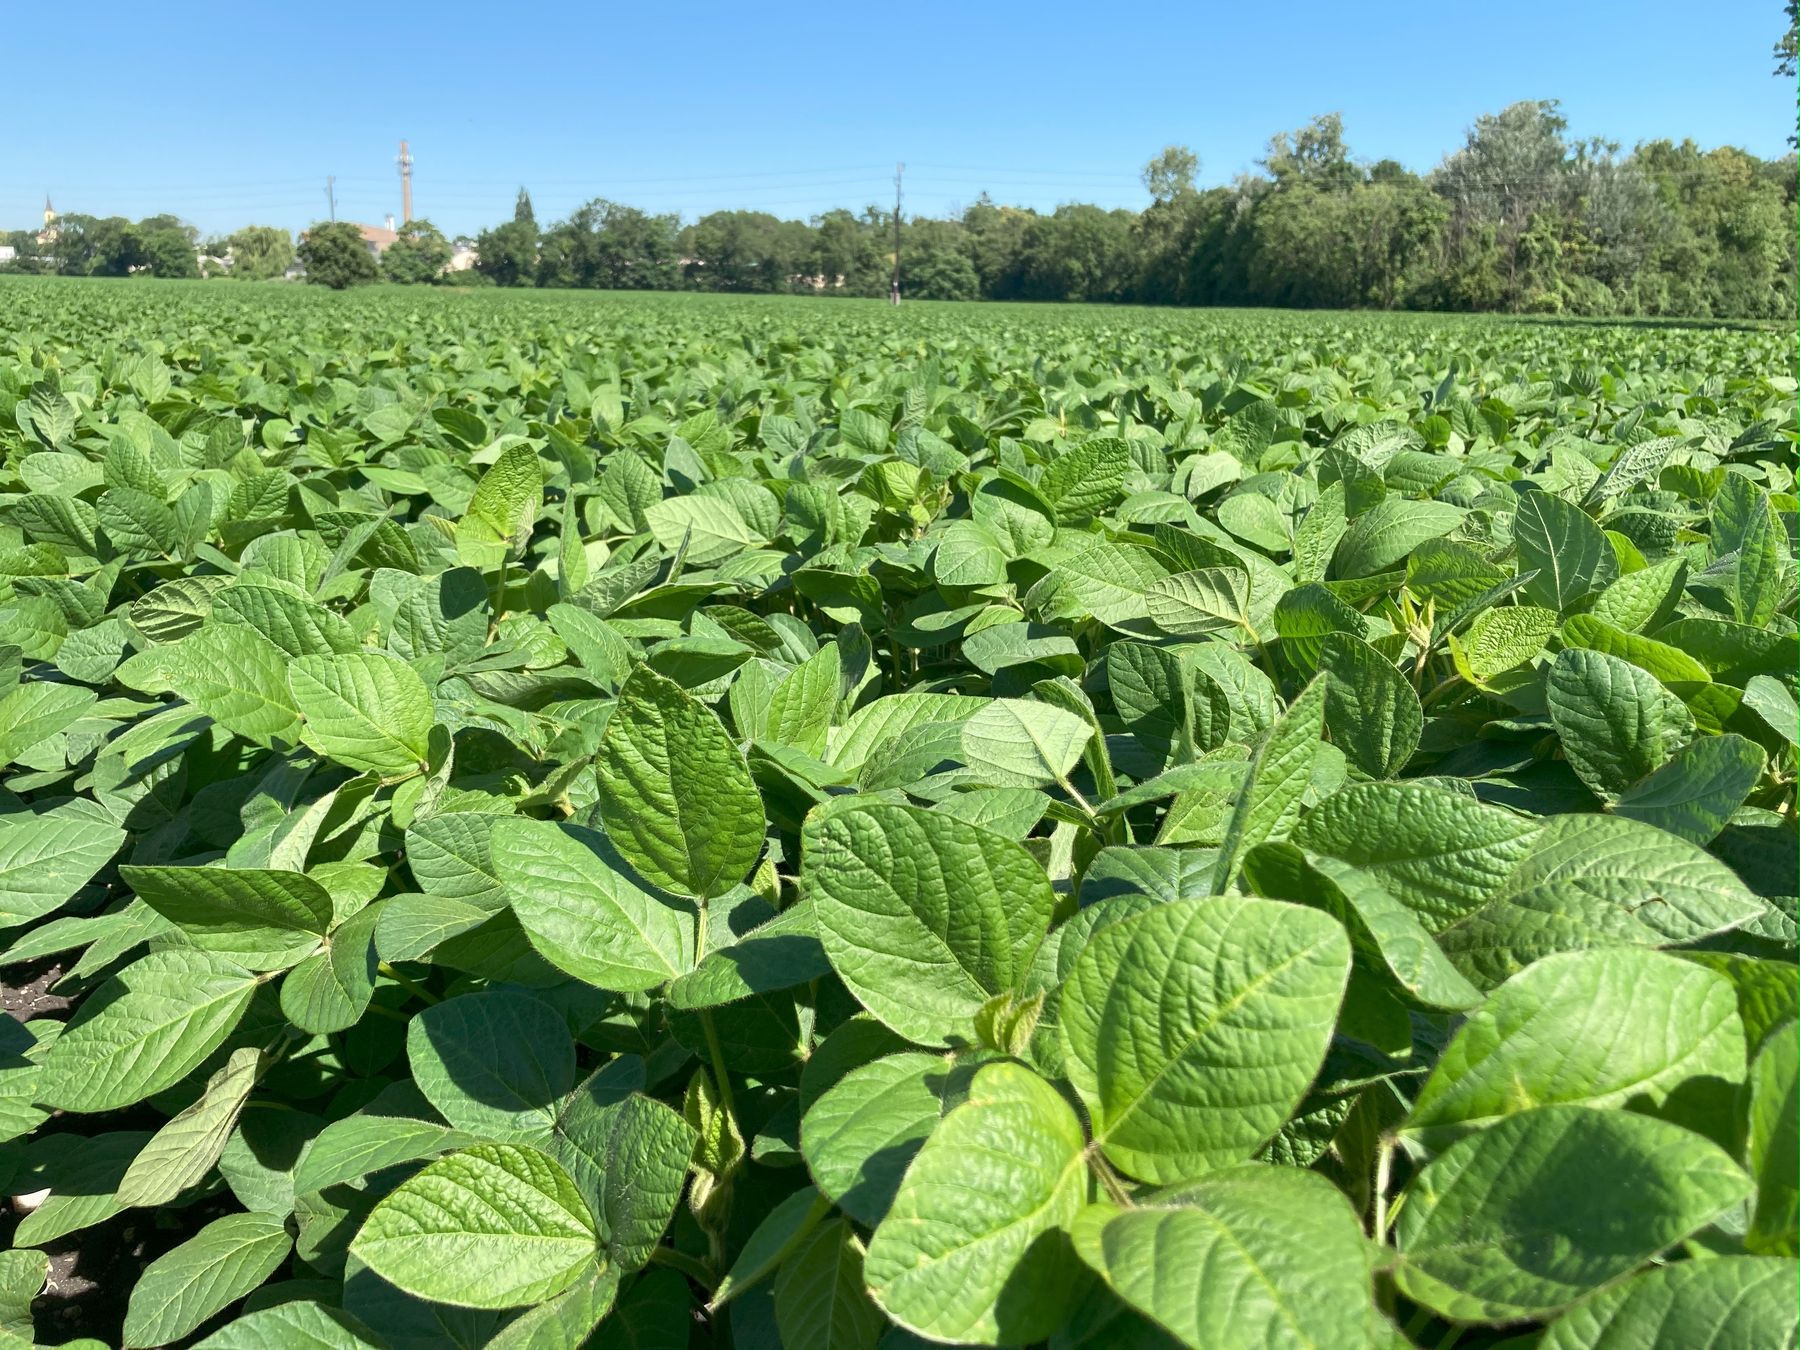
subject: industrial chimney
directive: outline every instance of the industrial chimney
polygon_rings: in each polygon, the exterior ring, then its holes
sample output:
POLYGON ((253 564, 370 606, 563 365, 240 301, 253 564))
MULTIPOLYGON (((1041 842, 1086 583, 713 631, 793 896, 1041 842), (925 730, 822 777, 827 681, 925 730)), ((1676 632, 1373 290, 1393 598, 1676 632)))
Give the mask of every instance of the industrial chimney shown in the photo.
POLYGON ((400 151, 397 162, 399 166, 402 183, 402 222, 410 222, 413 218, 411 181, 413 160, 410 154, 407 141, 403 138, 400 142, 400 151))

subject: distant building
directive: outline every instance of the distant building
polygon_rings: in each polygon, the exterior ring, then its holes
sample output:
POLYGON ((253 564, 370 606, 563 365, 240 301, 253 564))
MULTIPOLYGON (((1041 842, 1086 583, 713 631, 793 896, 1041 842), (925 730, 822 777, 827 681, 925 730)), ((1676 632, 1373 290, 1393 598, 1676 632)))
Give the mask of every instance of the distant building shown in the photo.
POLYGON ((398 234, 395 228, 394 216, 386 217, 386 227, 380 227, 357 223, 356 227, 359 231, 366 247, 372 256, 379 259, 386 250, 397 241, 398 234))
POLYGON ((17 261, 17 249, 10 245, 0 245, 0 266, 9 265, 17 261))
POLYGON ((36 236, 36 242, 41 245, 50 245, 57 242, 60 232, 57 222, 58 218, 48 194, 45 200, 42 218, 42 228, 36 236))
POLYGON ((451 258, 442 271, 452 273, 467 271, 473 269, 479 261, 478 252, 473 242, 466 238, 460 238, 454 241, 451 258))

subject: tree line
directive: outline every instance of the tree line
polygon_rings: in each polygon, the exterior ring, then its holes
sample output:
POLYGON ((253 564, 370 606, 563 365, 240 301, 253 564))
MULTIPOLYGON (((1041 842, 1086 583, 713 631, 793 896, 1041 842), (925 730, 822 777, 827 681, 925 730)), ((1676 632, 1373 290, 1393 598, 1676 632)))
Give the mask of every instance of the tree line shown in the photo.
MULTIPOLYGON (((1197 187, 1198 157, 1182 146, 1167 147, 1142 172, 1151 203, 1140 212, 1072 202, 1047 213, 981 198, 949 218, 905 217, 899 226, 900 281, 906 298, 1015 300, 1777 318, 1796 312, 1795 155, 1768 161, 1740 149, 1656 140, 1627 151, 1604 139, 1573 140, 1555 101, 1524 101, 1477 120, 1460 148, 1423 176, 1389 159, 1367 161, 1353 156, 1336 113, 1272 138, 1258 168, 1225 187, 1197 187)), ((309 279, 338 287, 380 280, 531 287, 886 295, 894 268, 895 217, 887 208, 835 209, 803 222, 749 210, 716 211, 691 222, 598 197, 546 226, 537 221, 528 192, 521 188, 511 217, 478 234, 476 271, 444 274, 451 245, 428 221, 413 221, 377 264, 349 226, 314 225, 298 249, 309 279)), ((170 216, 132 222, 67 216, 48 260, 57 270, 93 275, 195 275, 193 232, 170 216)), ((283 231, 253 226, 227 239, 234 277, 279 276, 296 256, 283 231)))
POLYGON ((452 256, 452 244, 429 220, 408 221, 378 260, 367 250, 357 226, 344 222, 314 224, 297 243, 283 228, 253 224, 226 236, 203 240, 195 228, 172 215, 157 215, 138 221, 73 213, 57 217, 50 232, 18 231, 0 235, 0 243, 12 245, 16 255, 10 270, 106 277, 141 275, 182 280, 217 275, 260 282, 285 275, 297 259, 308 266, 309 277, 338 287, 382 280, 402 285, 436 281, 452 256))
MULTIPOLYGON (((1775 318, 1796 312, 1795 156, 1768 161, 1741 150, 1658 140, 1624 153, 1612 141, 1571 139, 1555 101, 1526 101, 1476 121, 1462 146, 1430 174, 1418 175, 1392 160, 1361 161, 1352 154, 1335 113, 1273 138, 1257 171, 1221 188, 1198 188, 1199 159, 1183 147, 1168 147, 1143 170, 1151 204, 1141 212, 1070 203, 1048 212, 997 204, 985 195, 951 218, 905 218, 900 233, 901 288, 908 298, 1122 302, 1170 305, 1246 305, 1775 318)), ((880 207, 829 211, 805 223, 754 211, 719 211, 686 225, 677 218, 598 198, 542 229, 522 189, 512 217, 478 235, 479 275, 502 286, 885 295, 893 267, 893 215, 880 207)))

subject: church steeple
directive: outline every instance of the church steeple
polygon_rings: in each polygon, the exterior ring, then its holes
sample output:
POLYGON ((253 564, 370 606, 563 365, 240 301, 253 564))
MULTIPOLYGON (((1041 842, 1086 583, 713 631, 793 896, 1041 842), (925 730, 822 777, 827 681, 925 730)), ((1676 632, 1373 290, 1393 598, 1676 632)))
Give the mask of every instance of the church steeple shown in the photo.
POLYGON ((43 226, 37 236, 37 243, 42 244, 52 244, 58 241, 59 229, 57 225, 57 216, 48 192, 45 199, 43 214, 43 226))

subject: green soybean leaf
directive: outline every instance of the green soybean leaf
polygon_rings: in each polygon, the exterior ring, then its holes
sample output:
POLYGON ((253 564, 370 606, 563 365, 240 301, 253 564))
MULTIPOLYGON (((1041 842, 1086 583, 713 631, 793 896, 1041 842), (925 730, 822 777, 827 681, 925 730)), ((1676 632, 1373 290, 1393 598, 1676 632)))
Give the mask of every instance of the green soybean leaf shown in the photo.
POLYGON ((49 915, 69 900, 125 844, 126 832, 90 814, 67 805, 35 814, 24 812, 0 816, 0 923, 10 927, 49 915))
POLYGON ((95 704, 97 697, 94 691, 64 684, 34 682, 17 687, 0 700, 0 765, 8 764, 73 723, 95 704))
POLYGON ((428 754, 427 740, 433 721, 433 696, 415 671, 399 659, 376 651, 294 659, 288 669, 288 680, 296 707, 306 721, 300 737, 314 751, 354 770, 372 772, 391 782, 425 771, 428 754))
POLYGON ((1121 1298, 1195 1350, 1250 1350, 1279 1345, 1371 1346, 1381 1344, 1373 1295, 1371 1254, 1355 1215, 1343 1194, 1318 1174, 1292 1169, 1252 1165, 1223 1170, 1183 1187, 1157 1193, 1135 1208, 1093 1205, 1078 1217, 1073 1231, 1077 1251, 1121 1298))
POLYGON ((21 1175, 51 1191, 41 1204, 19 1222, 13 1241, 16 1247, 46 1245, 68 1234, 103 1222, 125 1210, 116 1195, 117 1186, 135 1156, 152 1137, 144 1131, 112 1131, 92 1136, 54 1135, 34 1141, 22 1160, 21 1175))
POLYGON ((1559 621, 1556 611, 1538 606, 1511 605, 1484 610, 1476 617, 1460 640, 1453 635, 1448 640, 1460 672, 1473 683, 1484 684, 1530 660, 1543 650, 1546 642, 1557 629, 1559 621))
POLYGON ((280 579, 247 573, 214 596, 212 615, 217 622, 242 624, 255 630, 280 650, 293 657, 355 652, 360 644, 344 618, 313 599, 300 587, 280 579))
POLYGON ((596 762, 600 806, 612 843, 645 879, 672 892, 704 899, 720 895, 744 879, 762 851, 764 828, 763 805, 744 759, 716 715, 672 681, 642 666, 626 680, 607 726, 596 762))
POLYGON ((801 1150, 821 1192, 855 1220, 872 1228, 886 1215, 906 1169, 944 1112, 945 1101, 958 1076, 945 1058, 913 1051, 879 1059, 849 1071, 812 1105, 801 1120, 801 1150))
POLYGON ((1396 666, 1360 638, 1336 632, 1323 639, 1319 667, 1327 673, 1324 723, 1333 740, 1351 763, 1373 778, 1393 778, 1407 765, 1417 747, 1424 725, 1424 715, 1417 692, 1396 666))
POLYGON ((341 1309, 310 1301, 285 1302, 248 1312, 197 1343, 206 1350, 378 1350, 370 1330, 341 1309))
POLYGON ((543 1302, 575 1283, 594 1260, 597 1238, 592 1215, 568 1174, 549 1157, 529 1147, 484 1143, 436 1161, 403 1183, 375 1206, 352 1242, 350 1252, 386 1281, 418 1297, 465 1308, 506 1308, 543 1302))
POLYGON ((1084 718, 1047 703, 1018 699, 996 699, 971 715, 960 728, 961 757, 980 781, 998 786, 1038 787, 1064 779, 1079 761, 1093 731, 1084 718))
POLYGON ((1596 599, 1592 613, 1594 617, 1626 632, 1641 633, 1653 631, 1673 617, 1687 578, 1687 561, 1676 555, 1639 571, 1623 575, 1604 589, 1596 599))
POLYGON ((1052 462, 1037 485, 1038 491, 1051 506, 1058 524, 1076 524, 1097 514, 1119 495, 1131 461, 1129 445, 1117 436, 1091 439, 1064 453, 1052 462))
POLYGON ((587 1269, 573 1284, 547 1301, 530 1308, 503 1327, 497 1335, 486 1343, 486 1350, 559 1350, 584 1344, 615 1304, 621 1279, 618 1268, 598 1262, 587 1269))
POLYGON ((1396 899, 1365 871, 1325 855, 1309 855, 1289 843, 1264 844, 1247 857, 1245 875, 1256 894, 1309 905, 1335 917, 1348 931, 1357 965, 1396 989, 1405 1001, 1427 1008, 1460 1011, 1476 1006, 1483 996, 1450 961, 1411 910, 1396 899))
POLYGON ((1078 955, 1062 989, 1060 1024, 1070 1080, 1088 1110, 1096 1142, 1119 1169, 1145 1181, 1168 1185, 1250 1157, 1283 1123, 1319 1071, 1349 976, 1351 945, 1340 923, 1317 911, 1265 900, 1219 897, 1170 903, 1099 929, 1078 955))
POLYGON ((804 834, 800 887, 812 901, 824 950, 839 976, 862 1004, 908 1041, 941 1047, 973 1036, 972 1019, 995 993, 1021 988, 1056 904, 1045 872, 1022 846, 1001 836, 915 807, 872 802, 836 810, 808 822, 804 834))
POLYGON ((1744 1036, 1733 989, 1722 976, 1673 957, 1638 948, 1553 954, 1527 968, 1494 990, 1455 1034, 1420 1091, 1404 1130, 1434 1150, 1517 1112, 1544 1105, 1569 1104, 1654 1111, 1677 1095, 1712 1098, 1692 1102, 1689 1109, 1729 1099, 1744 1073, 1744 1036))
POLYGON ((1592 592, 1606 587, 1619 576, 1616 559, 1602 529, 1585 511, 1552 493, 1537 491, 1522 495, 1514 519, 1513 532, 1520 572, 1535 571, 1537 575, 1523 587, 1526 595, 1536 603, 1564 613, 1592 592))
POLYGON ((164 1205, 205 1178, 219 1159, 257 1080, 261 1055, 254 1047, 235 1050, 223 1067, 211 1077, 198 1100, 165 1123, 133 1161, 118 1185, 117 1198, 121 1205, 149 1207, 164 1205))
POLYGON ((811 902, 804 899, 742 935, 713 948, 691 971, 672 982, 669 989, 670 1006, 684 1011, 718 1006, 807 983, 831 972, 830 963, 818 938, 818 924, 811 902))
POLYGON ((498 816, 483 813, 446 811, 415 822, 405 831, 407 863, 417 884, 432 895, 460 901, 485 911, 496 911, 508 904, 512 896, 496 870, 491 851, 491 831, 498 816))
POLYGON ((578 826, 518 818, 501 818, 492 825, 490 848, 493 866, 506 879, 514 913, 537 949, 555 966, 592 985, 625 992, 655 988, 691 968, 694 943, 694 915, 687 907, 640 884, 605 835, 578 826))
POLYGON ((182 641, 165 656, 160 650, 155 655, 164 666, 168 685, 185 701, 230 730, 262 746, 286 746, 295 743, 300 733, 301 708, 289 681, 291 658, 263 636, 245 625, 208 623, 182 641))
POLYGON ((1437 938, 1455 963, 1478 984, 1490 987, 1540 957, 1556 952, 1617 945, 1657 946, 1692 941, 1750 921, 1766 909, 1729 868, 1681 838, 1635 821, 1603 816, 1558 816, 1542 827, 1524 857, 1489 901, 1438 930, 1437 938))
POLYGON ((838 701, 841 676, 841 659, 837 645, 833 643, 825 646, 794 669, 776 686, 770 697, 766 722, 769 738, 819 758, 826 752, 829 732, 838 701))
POLYGON ((300 872, 275 869, 242 869, 203 867, 126 867, 120 869, 121 877, 153 909, 181 929, 197 947, 231 957, 250 968, 280 968, 317 949, 333 918, 332 896, 316 880, 300 872))
POLYGON ((330 934, 325 950, 307 957, 284 977, 280 993, 282 1013, 296 1026, 315 1035, 344 1031, 360 1021, 372 998, 377 970, 375 939, 386 901, 374 903, 358 911, 330 934))
POLYGON ((1293 842, 1308 850, 1339 859, 1370 873, 1382 887, 1419 915, 1427 930, 1436 934, 1460 917, 1475 910, 1497 892, 1531 848, 1541 824, 1464 795, 1418 784, 1383 783, 1346 786, 1306 814, 1294 831, 1293 842))
POLYGON ((784 1260, 773 1285, 775 1315, 784 1350, 873 1350, 887 1323, 864 1286, 864 1247, 847 1221, 840 1218, 826 1222, 810 1232, 784 1260))
POLYGON ((122 970, 97 991, 45 1054, 39 1088, 43 1103, 70 1111, 99 1112, 127 1106, 175 1084, 201 1064, 234 1028, 259 984, 259 977, 224 957, 205 952, 172 949, 150 953, 122 970))
POLYGON ((1570 648, 1559 654, 1546 679, 1546 694, 1550 715, 1571 767, 1597 796, 1613 798, 1661 765, 1696 733, 1693 716, 1682 702, 1645 671, 1626 661, 1591 650, 1570 648))
POLYGON ((15 1250, 0 1254, 0 1335, 21 1346, 30 1344, 33 1334, 32 1303, 45 1288, 49 1269, 49 1256, 41 1252, 15 1250))
POLYGON ((608 1259, 623 1272, 646 1266, 671 1221, 698 1143, 698 1132, 680 1114, 662 1103, 633 1092, 619 1094, 604 1068, 581 1087, 559 1112, 550 1151, 578 1185, 599 1222, 608 1259))
POLYGON ((1800 1196, 1797 1192, 1797 1175, 1800 1171, 1800 1089, 1797 1085, 1796 1042, 1794 1022, 1772 1033, 1752 1062, 1749 1077, 1749 1116, 1747 1160, 1757 1186, 1751 1223, 1744 1242, 1752 1252, 1793 1256, 1796 1249, 1796 1227, 1800 1217, 1800 1196))
POLYGON ((1745 802, 1764 772, 1765 758, 1761 748, 1743 737, 1730 734, 1700 737, 1681 748, 1652 772, 1620 793, 1612 808, 1618 815, 1649 824, 1701 846, 1711 843, 1745 802))
POLYGON ((1298 821, 1303 794, 1311 781, 1324 724, 1328 679, 1317 679, 1301 692, 1268 732, 1252 758, 1246 785, 1238 796, 1226 829, 1214 875, 1214 890, 1223 893, 1229 888, 1247 851, 1264 841, 1285 837, 1298 821))
POLYGON ((758 547, 764 542, 732 503, 721 497, 672 497, 655 503, 645 511, 645 522, 652 535, 664 550, 672 553, 686 542, 688 561, 695 566, 709 566, 749 548, 758 547))
MULTIPOLYGON (((316 1136, 296 1166, 294 1183, 297 1194, 327 1190, 389 1168, 432 1158, 479 1141, 474 1137, 438 1121, 386 1113, 374 1106, 329 1124, 316 1136)), ((428 1105, 414 1094, 418 1111, 429 1113, 428 1105)))
POLYGON ((1250 584, 1248 575, 1239 569, 1217 567, 1198 569, 1173 575, 1154 584, 1147 593, 1147 612, 1151 622, 1164 632, 1178 637, 1232 631, 1247 624, 1250 584))
POLYGON ((1619 630, 1592 614, 1575 614, 1563 623, 1560 634, 1564 648, 1595 651, 1631 664, 1668 686, 1703 685, 1709 681, 1708 667, 1685 646, 1672 644, 1671 627, 1659 630, 1659 639, 1619 630))
POLYGON ((1355 517, 1336 548, 1332 573, 1339 578, 1357 578, 1385 572, 1403 563, 1418 546, 1450 533, 1460 525, 1465 512, 1444 502, 1408 500, 1389 496, 1355 517))
POLYGON ((496 568, 526 540, 541 506, 543 478, 536 450, 529 445, 517 444, 505 448, 479 481, 463 516, 456 526, 455 539, 458 554, 464 564, 483 572, 496 568))
POLYGON ((1072 1109, 1054 1089, 1023 1067, 1006 1063, 987 1066, 976 1075, 966 1100, 943 1119, 907 1172, 891 1207, 874 1233, 863 1267, 869 1291, 894 1323, 928 1339, 992 1345, 1022 1345, 1050 1335, 1079 1295, 1078 1263, 1064 1231, 1085 1202, 1084 1135, 1072 1109))
POLYGON ((1800 740, 1800 731, 1796 729, 1800 716, 1794 697, 1779 681, 1768 675, 1758 675, 1751 678, 1744 688, 1743 702, 1791 746, 1800 740))
POLYGON ((407 1054, 419 1089, 453 1126, 493 1139, 543 1141, 555 1124, 558 1103, 574 1085, 575 1052, 564 1021, 548 1004, 524 994, 487 989, 435 1004, 413 1018, 406 1033, 407 1054))
POLYGON ((1452 1146, 1424 1169, 1408 1189, 1395 1231, 1401 1258, 1395 1278, 1402 1293, 1445 1316, 1465 1321, 1504 1322, 1552 1314, 1636 1268, 1741 1201, 1749 1191, 1749 1179, 1714 1143, 1672 1124, 1641 1115, 1574 1106, 1548 1106, 1510 1116, 1452 1146))
POLYGON ((1736 1257, 1685 1261, 1652 1268, 1573 1307, 1551 1324, 1539 1343, 1542 1350, 1633 1350, 1637 1347, 1678 1347, 1704 1345, 1756 1347, 1793 1345, 1796 1338, 1796 1305, 1793 1292, 1800 1265, 1776 1258, 1736 1257))
POLYGON ((123 1327, 123 1344, 128 1347, 165 1345, 187 1335, 215 1313, 250 1292, 270 1276, 290 1254, 293 1243, 282 1220, 274 1215, 232 1214, 207 1224, 197 1234, 149 1264, 133 1288, 123 1327))

